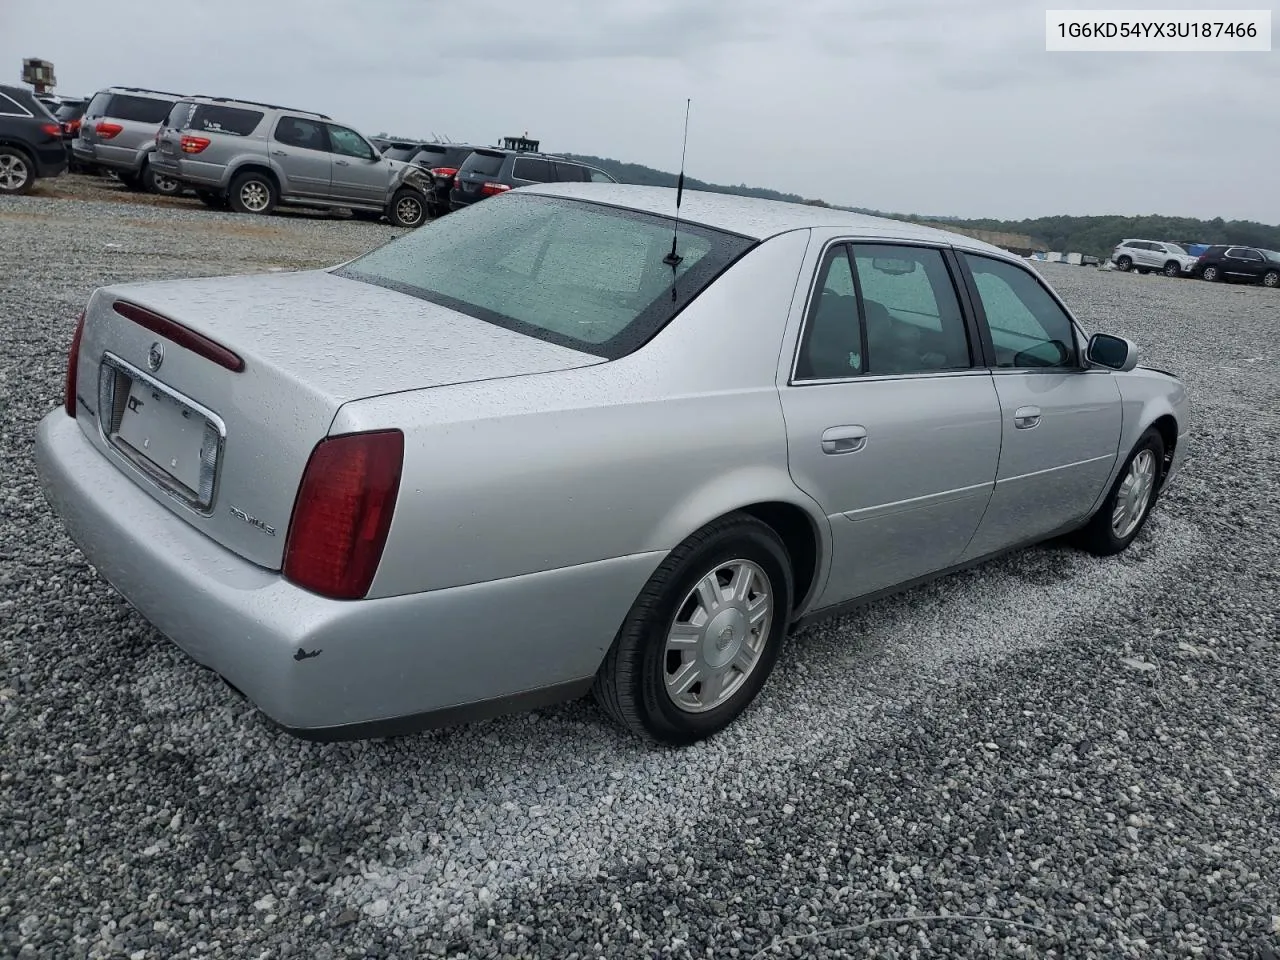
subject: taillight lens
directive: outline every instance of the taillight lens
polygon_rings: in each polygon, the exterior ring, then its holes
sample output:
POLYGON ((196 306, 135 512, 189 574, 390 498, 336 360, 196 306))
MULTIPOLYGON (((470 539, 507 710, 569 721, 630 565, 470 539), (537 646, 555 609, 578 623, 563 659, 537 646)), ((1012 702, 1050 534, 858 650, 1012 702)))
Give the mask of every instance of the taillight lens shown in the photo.
POLYGON ((366 596, 378 566, 388 536, 397 497, 403 462, 404 437, 399 429, 343 435, 322 440, 313 451, 304 472, 286 540, 283 573, 286 578, 301 587, 334 599, 358 599, 366 596))
POLYGON ((116 123, 105 121, 101 121, 94 128, 97 135, 105 139, 111 139, 123 131, 122 125, 116 123))
POLYGON ((436 176, 443 178, 456 176, 457 168, 441 167, 437 167, 435 168, 431 168, 431 173, 436 176))
POLYGON ((492 196, 510 190, 511 187, 505 184, 493 182, 485 182, 481 189, 482 196, 492 196))
POLYGON ((78 362, 86 313, 82 311, 77 321, 68 355, 64 391, 64 408, 67 414, 74 419, 77 412, 77 384, 78 362))
POLYGON ((208 147, 211 143, 211 139, 196 136, 182 135, 180 144, 182 152, 188 154, 198 154, 208 147))
POLYGON ((77 119, 66 122, 64 126, 65 132, 69 135, 77 134, 81 127, 82 123, 81 119, 77 119))
POLYGON ((46 124, 42 124, 40 128, 47 136, 61 138, 63 130, 61 125, 57 123, 48 123, 46 124))

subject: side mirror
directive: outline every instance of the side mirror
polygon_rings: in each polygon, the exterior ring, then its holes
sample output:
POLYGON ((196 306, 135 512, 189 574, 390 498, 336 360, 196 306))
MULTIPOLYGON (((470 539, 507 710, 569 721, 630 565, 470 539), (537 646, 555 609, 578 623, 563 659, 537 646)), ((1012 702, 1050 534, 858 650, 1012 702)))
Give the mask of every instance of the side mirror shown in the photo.
POLYGON ((1092 364, 1123 372, 1133 371, 1138 362, 1138 349, 1132 341, 1121 337, 1099 333, 1090 337, 1086 354, 1088 361, 1092 364))

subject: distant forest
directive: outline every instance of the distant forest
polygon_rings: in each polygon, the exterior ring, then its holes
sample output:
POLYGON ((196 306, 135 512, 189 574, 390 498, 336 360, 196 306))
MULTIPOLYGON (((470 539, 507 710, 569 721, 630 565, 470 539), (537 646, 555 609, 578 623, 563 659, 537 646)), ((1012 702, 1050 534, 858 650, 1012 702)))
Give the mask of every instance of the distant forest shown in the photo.
MULTIPOLYGON (((839 206, 839 209, 943 226, 961 232, 1007 233, 1031 237, 1038 248, 1048 251, 1077 252, 1104 257, 1123 239, 1140 238, 1178 242, 1236 243, 1280 251, 1280 226, 1248 221, 1201 220, 1193 218, 1158 216, 1054 216, 1014 221, 889 213, 864 208, 839 206)), ((643 165, 594 156, 565 154, 599 168, 625 183, 671 187, 676 185, 676 174, 643 165)), ((837 206, 795 194, 741 184, 735 185, 713 184, 686 176, 686 186, 691 189, 823 206, 837 206)))

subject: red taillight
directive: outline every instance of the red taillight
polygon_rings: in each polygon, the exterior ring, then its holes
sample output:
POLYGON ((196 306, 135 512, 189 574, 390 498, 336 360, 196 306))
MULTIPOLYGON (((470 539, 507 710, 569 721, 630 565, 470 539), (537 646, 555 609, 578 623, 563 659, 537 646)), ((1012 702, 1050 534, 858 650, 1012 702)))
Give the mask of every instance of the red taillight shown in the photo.
POLYGON ((209 146, 212 141, 208 138, 186 135, 182 135, 180 144, 182 152, 188 154, 197 154, 201 152, 209 146))
POLYGON ((116 123, 105 121, 100 121, 94 128, 97 135, 105 139, 111 139, 123 131, 123 126, 116 123))
POLYGON ((482 196, 492 196, 509 190, 512 188, 505 184, 493 182, 487 182, 482 185, 481 190, 482 196))
POLYGON ((82 311, 77 321, 68 355, 64 392, 64 408, 67 414, 74 419, 77 412, 77 385, 78 363, 86 312, 82 311))
POLYGON ((115 301, 112 308, 122 316, 190 351, 233 372, 243 371, 245 364, 241 357, 207 337, 177 323, 168 318, 126 301, 115 301))
POLYGON ((82 122, 80 119, 76 119, 66 122, 64 125, 64 132, 69 135, 77 134, 81 128, 82 122))
POLYGON ((358 599, 366 596, 377 569, 388 536, 402 471, 404 438, 399 429, 337 436, 322 440, 312 452, 303 476, 286 539, 283 575, 298 586, 334 599, 358 599))
POLYGON ((431 173, 436 176, 443 178, 456 176, 457 168, 443 167, 438 167, 436 168, 431 168, 431 173))
POLYGON ((63 132, 61 124, 55 123, 48 123, 46 124, 42 124, 40 129, 47 135, 51 137, 61 137, 63 132))

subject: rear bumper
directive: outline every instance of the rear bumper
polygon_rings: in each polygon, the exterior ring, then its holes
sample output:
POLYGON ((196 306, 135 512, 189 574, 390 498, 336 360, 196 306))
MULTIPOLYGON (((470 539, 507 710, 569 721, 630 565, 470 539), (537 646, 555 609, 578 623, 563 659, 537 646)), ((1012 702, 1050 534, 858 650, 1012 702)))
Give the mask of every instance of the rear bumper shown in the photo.
POLYGON ((37 172, 38 178, 51 178, 62 174, 68 166, 68 153, 60 140, 50 145, 38 147, 35 153, 37 172))
POLYGON ((325 740, 373 736, 478 718, 583 694, 629 608, 662 556, 644 554, 502 580, 413 595, 347 602, 327 600, 290 584, 277 573, 241 560, 161 506, 89 444, 78 425, 59 408, 46 416, 37 429, 36 461, 45 495, 88 561, 152 624, 198 662, 214 669, 273 721, 296 734, 325 740))

